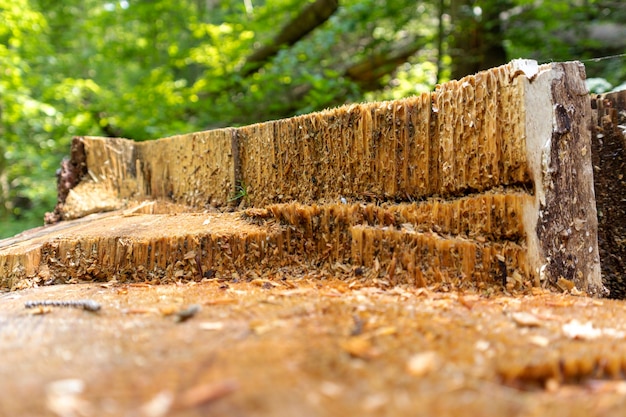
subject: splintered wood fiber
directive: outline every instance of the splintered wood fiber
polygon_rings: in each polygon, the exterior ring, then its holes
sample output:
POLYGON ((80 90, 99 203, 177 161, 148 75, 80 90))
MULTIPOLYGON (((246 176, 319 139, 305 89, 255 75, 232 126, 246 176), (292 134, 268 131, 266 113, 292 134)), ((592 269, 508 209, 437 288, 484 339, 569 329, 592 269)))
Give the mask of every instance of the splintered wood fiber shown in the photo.
POLYGON ((497 357, 496 365, 497 373, 506 384, 528 388, 544 387, 546 383, 551 380, 561 383, 578 383, 588 377, 598 381, 608 379, 618 380, 623 378, 623 374, 626 369, 626 358, 620 346, 621 340, 614 340, 610 337, 606 337, 601 346, 584 343, 570 344, 561 339, 550 343, 550 349, 528 349, 528 346, 512 346, 497 357))
POLYGON ((532 197, 527 194, 515 192, 507 193, 488 193, 446 201, 437 199, 415 204, 406 203, 390 206, 386 209, 391 212, 401 225, 407 223, 419 230, 432 230, 443 235, 459 235, 473 239, 498 241, 507 240, 518 242, 524 241, 526 234, 522 220, 524 206, 532 202, 532 197))
POLYGON ((240 128, 241 169, 243 181, 249 186, 251 204, 258 206, 295 200, 305 203, 320 201, 335 201, 341 197, 403 201, 437 195, 448 198, 472 192, 480 192, 499 186, 514 185, 532 187, 526 155, 523 85, 509 65, 440 85, 435 92, 397 101, 351 105, 317 113, 240 128))
POLYGON ((511 67, 507 65, 440 85, 433 94, 433 110, 436 127, 435 137, 439 147, 439 153, 437 175, 440 195, 454 194, 461 190, 480 191, 501 185, 528 185, 532 187, 526 159, 525 124, 522 78, 513 77, 511 67))
POLYGON ((322 112, 233 129, 222 129, 139 143, 120 139, 84 138, 89 173, 92 180, 109 182, 122 198, 144 196, 167 199, 194 207, 219 206, 229 202, 239 185, 246 188, 248 204, 258 207, 295 200, 304 203, 336 201, 342 197, 358 200, 404 201, 427 198, 434 195, 449 198, 509 185, 522 185, 532 188, 525 153, 525 110, 523 104, 523 85, 510 64, 438 86, 435 92, 396 101, 349 105, 322 112))
POLYGON ((232 196, 234 177, 234 167, 232 151, 232 129, 220 129, 166 138, 152 142, 142 142, 137 144, 138 175, 143 176, 146 194, 154 198, 165 198, 194 207, 203 207, 211 204, 215 206, 225 205, 232 196))
POLYGON ((400 102, 380 103, 346 106, 334 110, 242 128, 241 159, 243 180, 250 190, 251 203, 256 207, 273 203, 296 200, 306 203, 350 197, 357 199, 386 198, 394 199, 405 198, 411 189, 415 188, 413 195, 425 196, 428 179, 428 144, 424 142, 411 149, 409 141, 419 117, 424 125, 416 130, 428 133, 428 117, 419 116, 420 110, 430 112, 430 101, 427 95, 400 102), (415 183, 425 189, 420 191, 411 183, 415 183))
MULTIPOLYGON (((286 162, 284 158, 280 158, 275 148, 277 144, 274 123, 261 123, 242 127, 237 130, 240 152, 241 166, 246 168, 242 180, 250 193, 249 197, 255 201, 264 199, 260 197, 265 193, 269 193, 268 200, 283 200, 284 192, 282 185, 282 180, 285 170, 283 166, 286 162)), ((306 171, 307 167, 303 166, 299 168, 306 171)))
POLYGON ((88 175, 88 179, 96 183, 104 185, 116 191, 120 197, 127 197, 140 193, 135 180, 135 169, 134 158, 136 142, 127 139, 117 138, 83 137, 88 175))
POLYGON ((345 204, 305 205, 294 203, 270 205, 266 210, 248 210, 247 215, 251 218, 274 218, 283 225, 284 253, 297 255, 311 264, 331 266, 337 262, 372 268, 394 269, 395 279, 422 285, 445 281, 462 287, 487 282, 507 283, 507 277, 513 277, 517 284, 531 287, 534 275, 526 266, 526 232, 523 228, 522 218, 525 205, 530 203, 532 196, 516 192, 491 192, 452 200, 432 199, 424 202, 380 205, 372 204, 345 204))
POLYGON ((159 215, 137 215, 126 217, 115 216, 101 221, 89 228, 74 230, 70 237, 54 239, 42 245, 40 250, 42 262, 48 266, 53 276, 61 282, 92 280, 107 281, 113 279, 120 281, 138 281, 142 280, 170 282, 174 280, 195 280, 204 277, 204 273, 210 271, 211 276, 227 276, 241 269, 245 271, 282 266, 289 257, 283 253, 283 237, 276 227, 259 227, 243 220, 236 213, 216 214, 209 223, 205 214, 181 214, 174 217, 159 215))
POLYGON ((9 289, 13 287, 13 282, 18 278, 20 279, 27 276, 31 276, 35 275, 41 262, 41 251, 36 243, 26 244, 21 246, 19 251, 8 256, 0 256, 0 288, 7 288, 9 289))
POLYGON ((378 228, 367 226, 355 226, 351 228, 352 240, 352 262, 372 267, 378 262, 387 268, 387 273, 398 279, 392 283, 406 282, 420 286, 429 285, 439 282, 451 283, 460 288, 475 287, 482 283, 500 282, 503 286, 507 284, 507 277, 513 277, 516 285, 530 288, 533 284, 526 268, 526 251, 524 247, 512 242, 496 243, 488 242, 484 243, 459 237, 444 237, 432 232, 421 233, 408 229, 378 228))
POLYGON ((443 235, 459 235, 473 239, 498 241, 503 240, 524 241, 526 234, 521 220, 525 204, 532 202, 532 197, 523 193, 512 192, 508 193, 487 193, 451 200, 433 199, 419 203, 404 203, 391 205, 354 204, 302 205, 298 203, 269 205, 268 210, 273 217, 292 228, 302 230, 304 239, 319 239, 329 242, 336 239, 334 230, 361 224, 376 226, 388 226, 399 227, 409 225, 417 230, 424 231, 430 230, 443 235))
POLYGON ((145 198, 166 199, 193 207, 202 207, 212 204, 216 206, 225 205, 232 195, 234 178, 234 165, 232 155, 232 129, 222 129, 177 136, 146 142, 135 142, 125 139, 84 137, 89 177, 92 181, 105 183, 118 192, 119 198, 145 198))

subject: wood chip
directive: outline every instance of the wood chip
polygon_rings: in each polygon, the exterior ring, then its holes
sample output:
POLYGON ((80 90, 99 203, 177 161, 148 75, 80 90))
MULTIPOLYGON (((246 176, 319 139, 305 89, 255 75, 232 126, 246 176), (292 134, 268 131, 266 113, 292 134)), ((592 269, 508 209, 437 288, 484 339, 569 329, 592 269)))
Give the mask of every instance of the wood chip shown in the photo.
POLYGON ((50 313, 52 310, 52 308, 51 307, 41 306, 36 307, 38 308, 33 308, 30 312, 31 315, 42 315, 50 313))
POLYGON ((337 398, 341 396, 345 391, 345 386, 329 381, 322 381, 320 388, 320 392, 324 395, 331 398, 337 398))
POLYGON ((175 314, 178 309, 179 308, 175 305, 171 304, 167 304, 159 307, 159 311, 161 314, 165 316, 169 316, 175 314))
POLYGON ((193 387, 181 394, 176 403, 177 408, 192 408, 211 403, 233 393, 239 388, 239 384, 234 380, 219 381, 221 382, 200 385, 193 387))
POLYGON ((565 336, 573 339, 586 340, 593 340, 603 336, 618 339, 622 339, 626 337, 626 332, 611 328, 598 328, 594 327, 592 322, 582 323, 575 319, 574 319, 562 326, 562 330, 565 336))
POLYGON ((220 299, 215 299, 209 300, 204 302, 204 305, 220 305, 231 304, 235 304, 239 302, 239 300, 235 298, 218 298, 220 299))
POLYGON ((162 391, 157 394, 150 400, 140 407, 140 415, 147 417, 162 417, 167 415, 172 405, 174 397, 172 393, 168 391, 162 391))
POLYGON ((201 322, 198 327, 203 330, 220 330, 224 328, 224 323, 222 322, 201 322))
POLYGON ((380 351, 379 351, 373 346, 370 338, 366 336, 353 336, 341 342, 340 343, 341 348, 352 356, 363 359, 371 359, 376 357, 380 355, 380 351))
POLYGON ((626 395, 626 381, 616 381, 598 380, 592 379, 585 382, 585 387, 595 394, 612 393, 616 393, 622 395, 626 395))
POLYGON ((560 277, 557 282, 557 286, 563 291, 570 291, 575 288, 575 286, 574 282, 566 279, 562 277, 560 277))
POLYGON ((531 313, 525 312, 515 312, 511 314, 511 318, 518 326, 523 327, 538 327, 542 325, 542 321, 535 315, 531 313))
POLYGON ((125 314, 146 314, 153 313, 157 310, 151 308, 132 307, 134 308, 123 309, 122 312, 125 314))
POLYGON ((57 380, 50 383, 45 387, 46 395, 46 402, 48 410, 59 416, 74 416, 91 415, 94 410, 89 403, 81 397, 85 389, 85 382, 80 379, 73 379, 67 379, 57 380))
POLYGON ((533 335, 529 337, 529 342, 534 345, 537 346, 541 347, 545 347, 549 345, 549 339, 546 337, 539 335, 533 335))
POLYGON ((251 281, 250 284, 260 287, 264 288, 273 287, 277 287, 281 284, 279 284, 268 279, 264 279, 258 278, 251 281))
POLYGON ((278 292, 276 295, 281 296, 287 297, 304 295, 312 291, 312 289, 308 288, 298 288, 294 289, 291 289, 278 292))
POLYGON ((407 372, 411 375, 421 377, 429 374, 435 371, 439 368, 441 362, 438 354, 434 351, 427 351, 418 353, 411 356, 407 362, 406 367, 407 372))

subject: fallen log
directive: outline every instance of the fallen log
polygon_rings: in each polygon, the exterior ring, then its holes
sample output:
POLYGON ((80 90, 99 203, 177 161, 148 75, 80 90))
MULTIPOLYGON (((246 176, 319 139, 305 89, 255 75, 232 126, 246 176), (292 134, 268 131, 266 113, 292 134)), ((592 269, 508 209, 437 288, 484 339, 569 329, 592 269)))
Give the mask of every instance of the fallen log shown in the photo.
POLYGON ((511 290, 542 285, 574 287, 593 295, 605 294, 600 274, 591 152, 591 110, 581 63, 555 63, 538 66, 534 61, 521 60, 439 86, 433 93, 390 102, 356 104, 312 114, 238 128, 213 130, 140 143, 129 140, 88 137, 75 138, 70 166, 82 176, 54 212, 62 222, 22 236, 0 242, 0 285, 5 288, 23 288, 47 282, 70 282, 96 280, 146 280, 162 282, 203 279, 205 272, 227 278, 273 273, 284 268, 342 273, 385 285, 407 282, 422 285, 441 283, 457 288, 503 286, 511 290), (85 223, 84 216, 109 210, 85 223))

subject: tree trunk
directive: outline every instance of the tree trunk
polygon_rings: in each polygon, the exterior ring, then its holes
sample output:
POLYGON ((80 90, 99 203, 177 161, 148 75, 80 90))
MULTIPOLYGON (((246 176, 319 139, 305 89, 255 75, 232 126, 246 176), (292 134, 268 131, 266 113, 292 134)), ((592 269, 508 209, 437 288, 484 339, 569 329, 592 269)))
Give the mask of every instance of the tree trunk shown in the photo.
POLYGON ((506 54, 502 43, 503 35, 501 30, 500 13, 508 9, 511 5, 508 0, 490 0, 481 2, 470 0, 451 0, 451 11, 452 29, 450 45, 450 55, 452 59, 451 75, 453 79, 459 79, 465 76, 482 70, 500 65, 506 62, 506 54))

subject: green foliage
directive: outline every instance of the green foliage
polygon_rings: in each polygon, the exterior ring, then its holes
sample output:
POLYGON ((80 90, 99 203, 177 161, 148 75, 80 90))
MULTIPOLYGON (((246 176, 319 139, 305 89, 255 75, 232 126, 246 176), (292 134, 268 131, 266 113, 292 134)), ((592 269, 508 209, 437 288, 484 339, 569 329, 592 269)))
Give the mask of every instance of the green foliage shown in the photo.
MULTIPOLYGON (((510 59, 521 56, 543 61, 581 59, 624 52, 585 35, 591 24, 620 24, 626 20, 626 9, 613 1, 449 0, 416 2, 412 0, 341 0, 332 17, 295 43, 279 45, 278 52, 262 63, 258 69, 247 72, 246 62, 253 52, 273 43, 281 29, 315 0, 232 0, 0 0, 0 236, 9 236, 26 227, 41 224, 44 212, 52 210, 56 201, 55 172, 74 135, 120 136, 143 140, 230 125, 241 125, 314 111, 353 101, 394 99, 432 89, 436 81, 445 81, 451 67, 449 50, 455 25, 476 29, 486 24, 481 18, 480 7, 501 18, 502 36, 490 42, 503 42, 510 59), (450 21, 450 7, 459 7, 470 24, 450 21)), ((589 62, 588 72, 614 86, 624 82, 626 69, 623 59, 589 62)), ((245 198, 246 192, 242 183, 235 199, 245 198)))

